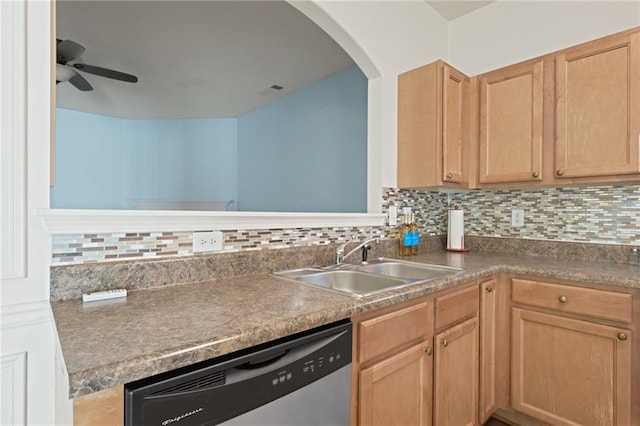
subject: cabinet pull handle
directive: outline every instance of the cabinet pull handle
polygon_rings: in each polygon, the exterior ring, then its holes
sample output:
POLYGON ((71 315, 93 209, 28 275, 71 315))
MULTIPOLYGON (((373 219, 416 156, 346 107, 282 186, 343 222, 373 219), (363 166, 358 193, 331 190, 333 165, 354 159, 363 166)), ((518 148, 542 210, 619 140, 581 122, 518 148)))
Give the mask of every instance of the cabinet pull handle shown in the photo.
POLYGON ((452 173, 448 173, 446 176, 446 179, 452 179, 453 176, 452 173))
POLYGON ((556 171, 556 175, 559 176, 563 176, 564 172, 562 169, 559 169, 556 171))
POLYGON ((433 352, 433 349, 431 347, 427 347, 425 351, 425 353, 428 355, 426 356, 431 356, 433 352))
POLYGON ((539 172, 535 171, 532 173, 532 177, 534 178, 538 178, 539 176, 539 172))
POLYGON ((493 287, 489 286, 485 288, 485 290, 487 293, 491 293, 493 291, 493 287))
POLYGON ((618 333, 618 336, 617 334, 618 339, 622 341, 626 341, 627 339, 627 335, 624 333, 618 333))
POLYGON ((442 343, 444 347, 447 347, 449 343, 447 339, 443 339, 442 343))
POLYGON ((562 303, 566 303, 568 300, 566 296, 563 295, 559 297, 559 301, 562 303))

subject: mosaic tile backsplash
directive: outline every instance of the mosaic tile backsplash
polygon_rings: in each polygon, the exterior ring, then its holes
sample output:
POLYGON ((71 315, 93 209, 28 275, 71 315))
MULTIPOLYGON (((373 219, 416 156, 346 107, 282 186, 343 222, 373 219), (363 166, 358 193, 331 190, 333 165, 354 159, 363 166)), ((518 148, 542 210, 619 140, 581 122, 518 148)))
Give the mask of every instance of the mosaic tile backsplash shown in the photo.
MULTIPOLYGON (((447 210, 456 204, 465 210, 465 234, 469 236, 500 237, 607 244, 640 245, 640 185, 629 185, 550 188, 519 190, 481 190, 458 193, 384 188, 382 206, 385 213, 390 205, 412 208, 423 236, 445 235, 447 231, 447 210), (524 227, 511 227, 511 209, 524 209, 524 227)), ((148 232, 140 233, 57 235, 53 237, 53 265, 192 256, 192 232, 148 232)), ((360 238, 379 236, 384 239, 395 237, 395 229, 385 226, 361 228, 309 228, 254 230, 223 230, 224 253, 301 246, 326 245, 345 241, 356 233, 360 238)))
MULTIPOLYGON (((162 258, 193 255, 192 246, 192 232, 148 232, 142 233, 56 235, 53 239, 52 263, 56 265, 125 260, 162 258)), ((373 227, 357 228, 347 227, 343 228, 310 228, 251 230, 223 230, 223 253, 314 245, 325 245, 347 241, 352 235, 356 235, 361 239, 376 236, 384 237, 382 229, 373 227)))
POLYGON ((507 237, 561 241, 633 245, 640 245, 640 185, 631 185, 551 188, 524 190, 485 190, 450 194, 449 205, 460 205, 465 211, 465 235, 507 237), (511 209, 524 209, 524 227, 511 227, 511 209))

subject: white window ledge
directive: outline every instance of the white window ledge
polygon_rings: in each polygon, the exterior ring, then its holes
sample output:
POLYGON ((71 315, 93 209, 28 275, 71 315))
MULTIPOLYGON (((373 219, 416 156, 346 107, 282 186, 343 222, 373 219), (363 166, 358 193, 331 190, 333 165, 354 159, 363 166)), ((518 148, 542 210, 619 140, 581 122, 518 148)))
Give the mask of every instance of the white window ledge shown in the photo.
POLYGON ((238 212, 168 211, 104 210, 48 209, 39 209, 35 212, 42 220, 46 231, 51 234, 107 233, 122 232, 194 231, 203 230, 275 229, 310 228, 361 227, 383 226, 385 222, 385 215, 380 213, 305 213, 271 212, 238 212))

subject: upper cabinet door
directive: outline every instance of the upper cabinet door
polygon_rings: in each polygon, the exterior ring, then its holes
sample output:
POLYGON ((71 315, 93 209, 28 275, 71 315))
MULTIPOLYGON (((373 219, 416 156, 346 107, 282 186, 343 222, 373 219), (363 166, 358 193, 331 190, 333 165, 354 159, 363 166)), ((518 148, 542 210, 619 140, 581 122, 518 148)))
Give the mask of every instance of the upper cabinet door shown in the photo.
POLYGON ((639 173, 638 149, 640 128, 640 32, 590 43, 567 50, 556 56, 556 118, 555 173, 557 178, 584 177, 639 173))
POLYGON ((468 149, 468 104, 469 78, 441 61, 438 61, 398 75, 398 158, 397 185, 401 188, 421 188, 447 186, 461 187, 466 183, 465 162, 464 154, 468 149))
POLYGON ((442 173, 441 178, 443 182, 463 183, 465 177, 463 152, 468 134, 467 126, 468 120, 468 78, 463 74, 445 64, 443 68, 442 119, 442 173))
POLYGON ((479 166, 478 170, 480 183, 501 183, 535 181, 542 181, 543 117, 543 60, 532 63, 517 65, 488 73, 480 78, 479 159, 479 166))

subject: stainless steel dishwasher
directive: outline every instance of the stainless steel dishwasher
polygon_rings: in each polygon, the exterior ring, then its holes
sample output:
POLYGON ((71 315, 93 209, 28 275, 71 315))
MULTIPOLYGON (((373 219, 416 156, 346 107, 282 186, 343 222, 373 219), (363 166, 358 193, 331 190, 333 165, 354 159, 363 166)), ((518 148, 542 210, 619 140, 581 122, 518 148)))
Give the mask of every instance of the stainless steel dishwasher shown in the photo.
POLYGON ((309 426, 345 426, 350 424, 350 402, 352 326, 349 321, 326 326, 223 357, 142 380, 125 385, 125 426, 149 425, 168 426, 212 425, 309 426))

